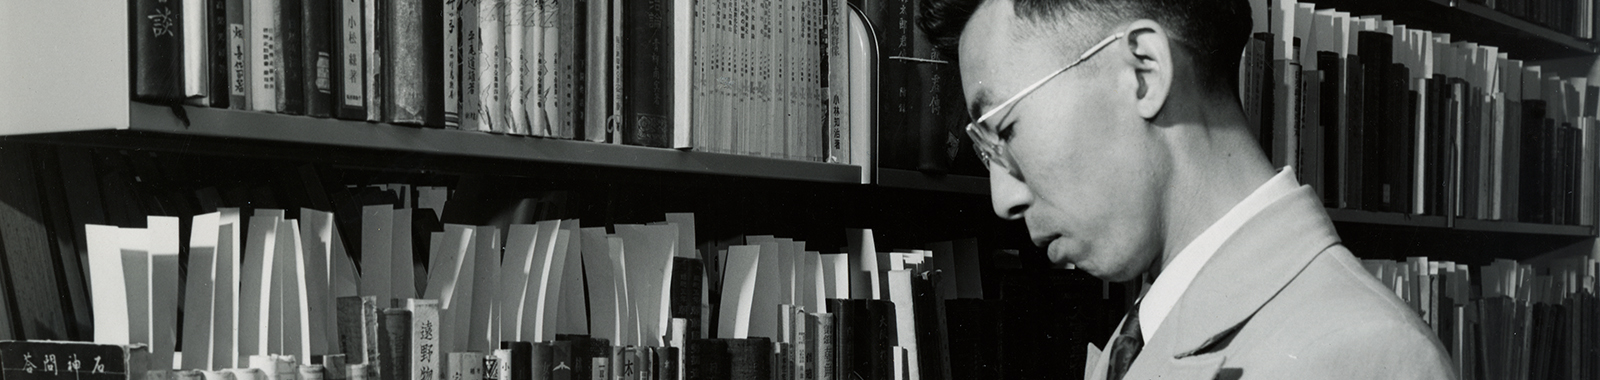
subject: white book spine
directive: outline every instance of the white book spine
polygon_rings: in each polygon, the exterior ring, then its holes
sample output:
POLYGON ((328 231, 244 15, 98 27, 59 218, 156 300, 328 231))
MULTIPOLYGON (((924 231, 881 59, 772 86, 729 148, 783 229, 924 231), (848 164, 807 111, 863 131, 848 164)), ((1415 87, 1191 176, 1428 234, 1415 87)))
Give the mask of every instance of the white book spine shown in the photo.
POLYGON ((478 0, 478 28, 477 36, 479 43, 477 66, 479 131, 500 133, 507 132, 506 105, 507 98, 505 76, 505 47, 503 43, 505 39, 506 0, 478 0))
POLYGON ((365 57, 364 49, 363 8, 362 0, 340 0, 341 14, 342 19, 335 30, 341 34, 338 43, 342 45, 340 63, 342 70, 341 78, 343 89, 342 93, 337 95, 341 98, 341 105, 351 107, 362 107, 366 105, 365 92, 364 61, 365 57))
POLYGON ((277 93, 279 89, 277 67, 279 61, 277 43, 278 33, 276 29, 279 7, 278 0, 250 0, 249 5, 250 30, 249 47, 246 52, 250 58, 250 77, 251 87, 250 98, 252 110, 266 112, 278 112, 277 93))
POLYGON ((379 5, 388 3, 378 0, 362 0, 361 17, 363 21, 362 25, 364 65, 363 84, 365 91, 366 121, 379 122, 383 119, 383 103, 381 75, 384 69, 384 65, 381 53, 381 45, 377 38, 379 34, 379 23, 381 19, 379 11, 379 5))
POLYGON ((191 104, 206 106, 210 105, 209 94, 209 45, 207 36, 208 16, 208 8, 205 0, 183 0, 182 7, 183 19, 182 23, 183 43, 183 67, 184 81, 183 94, 191 104))

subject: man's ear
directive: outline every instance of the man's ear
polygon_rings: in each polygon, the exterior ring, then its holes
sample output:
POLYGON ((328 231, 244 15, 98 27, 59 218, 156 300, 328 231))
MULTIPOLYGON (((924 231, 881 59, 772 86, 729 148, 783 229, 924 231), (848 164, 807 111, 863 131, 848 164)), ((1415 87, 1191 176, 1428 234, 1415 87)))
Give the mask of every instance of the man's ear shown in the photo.
POLYGON ((1137 109, 1141 118, 1152 119, 1159 113, 1172 90, 1174 73, 1173 64, 1173 53, 1167 31, 1159 24, 1149 19, 1141 19, 1128 25, 1128 47, 1131 54, 1127 57, 1128 63, 1133 67, 1137 82, 1137 109))

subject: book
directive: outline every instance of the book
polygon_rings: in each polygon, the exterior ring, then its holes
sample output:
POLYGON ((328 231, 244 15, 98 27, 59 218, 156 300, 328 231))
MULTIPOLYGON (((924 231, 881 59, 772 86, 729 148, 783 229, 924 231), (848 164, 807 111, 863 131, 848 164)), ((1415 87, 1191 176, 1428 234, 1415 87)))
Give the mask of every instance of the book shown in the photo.
POLYGON ((442 355, 440 343, 442 336, 448 332, 440 322, 440 302, 435 299, 413 299, 406 299, 405 309, 410 313, 409 338, 409 355, 400 359, 410 363, 411 369, 406 374, 412 380, 437 380, 441 374, 442 355))
POLYGON ((727 339, 727 352, 729 363, 729 370, 730 378, 741 379, 762 379, 771 378, 773 374, 773 366, 770 359, 773 355, 772 342, 763 336, 743 339, 727 339))
POLYGON ((184 38, 185 32, 184 1, 139 0, 131 3, 129 32, 132 36, 133 51, 132 56, 133 98, 155 102, 178 102, 185 98, 185 49, 184 38))
MULTIPOLYGON (((378 364, 380 368, 378 374, 379 378, 401 379, 409 377, 415 362, 412 358, 411 336, 412 320, 412 312, 403 308, 394 307, 384 309, 379 319, 378 345, 380 358, 378 364)), ((398 300, 390 300, 394 303, 398 305, 398 300)))
POLYGON ((0 374, 9 379, 44 380, 69 379, 118 380, 144 376, 140 371, 148 368, 149 362, 148 352, 143 352, 136 348, 131 349, 124 345, 80 342, 40 341, 0 341, 0 374))
POLYGON ((371 122, 380 122, 385 121, 386 102, 390 102, 384 91, 386 84, 382 80, 386 78, 384 73, 392 63, 386 63, 384 50, 388 47, 388 29, 384 22, 389 2, 374 0, 361 0, 363 65, 363 83, 366 115, 365 120, 371 122))
POLYGON ((304 30, 305 18, 303 12, 303 0, 277 0, 278 4, 275 28, 278 34, 276 47, 277 81, 279 89, 276 100, 279 112, 294 115, 305 115, 306 101, 306 68, 304 56, 305 40, 304 30))
POLYGON ((387 33, 383 50, 385 62, 389 65, 382 80, 385 96, 385 121, 418 126, 427 126, 427 115, 435 110, 430 109, 431 103, 428 98, 433 93, 429 83, 437 76, 431 76, 434 66, 440 65, 440 59, 429 54, 432 50, 430 42, 441 44, 432 34, 439 25, 428 22, 429 16, 442 17, 433 6, 439 2, 412 0, 389 2, 382 15, 384 28, 387 33))
POLYGON ((625 20, 620 26, 624 28, 622 36, 622 82, 615 84, 626 93, 621 99, 623 144, 669 148, 674 147, 673 87, 671 45, 674 19, 666 0, 645 0, 641 2, 628 2, 623 8, 612 10, 621 14, 625 20))
POLYGON ((323 118, 332 117, 335 104, 334 82, 338 80, 340 70, 334 46, 341 36, 333 25, 336 13, 332 9, 345 0, 302 0, 301 30, 302 41, 301 54, 304 81, 303 88, 306 115, 323 118))
MULTIPOLYGON (((338 297, 338 327, 341 352, 350 362, 364 363, 374 365, 370 370, 376 374, 382 362, 381 352, 378 343, 380 311, 377 305, 377 298, 373 296, 362 296, 358 297, 338 297)), ((358 372, 352 369, 350 373, 353 379, 358 372)))
POLYGON ((336 80, 332 81, 334 95, 337 102, 333 109, 334 116, 341 119, 352 120, 364 120, 366 116, 365 59, 364 0, 339 0, 330 7, 333 28, 328 32, 336 37, 337 42, 330 45, 335 60, 336 80))
POLYGON ((206 9, 204 16, 206 22, 204 36, 206 43, 205 50, 207 57, 205 59, 207 82, 205 106, 220 108, 229 108, 231 98, 229 81, 231 68, 229 58, 231 54, 230 43, 229 0, 204 0, 203 5, 206 9))
POLYGON ((478 0, 477 17, 478 24, 477 37, 480 42, 477 61, 480 126, 478 131, 505 133, 509 124, 507 105, 509 95, 506 90, 509 86, 505 81, 504 73, 510 68, 506 66, 506 52, 504 42, 506 30, 506 0, 478 0))
POLYGON ((205 0, 182 0, 178 7, 181 11, 179 25, 181 25, 180 38, 182 50, 182 87, 181 96, 188 105, 209 106, 210 82, 210 43, 207 30, 210 26, 209 7, 205 0))
MULTIPOLYGON (((465 6, 466 1, 448 0, 442 4, 442 19, 440 24, 442 41, 442 59, 441 63, 442 87, 436 90, 442 92, 442 127, 454 129, 459 128, 462 102, 462 71, 461 67, 463 51, 462 42, 463 17, 461 11, 465 6)), ((472 18, 476 18, 476 6, 474 2, 470 9, 474 11, 472 18)))
POLYGON ((582 73, 579 98, 583 101, 577 112, 581 117, 581 139, 593 142, 609 142, 607 111, 611 108, 610 87, 611 48, 610 40, 612 2, 607 0, 584 0, 587 6, 584 10, 584 14, 578 18, 584 27, 574 29, 584 31, 579 34, 583 42, 576 45, 584 47, 585 51, 580 55, 574 67, 582 73))
POLYGON ((728 378, 729 365, 727 341, 723 339, 691 339, 686 342, 685 346, 682 350, 684 358, 684 380, 704 380, 728 378))
POLYGON ((449 380, 480 380, 484 379, 485 371, 485 364, 484 366, 485 355, 477 352, 452 352, 445 355, 445 361, 442 368, 444 372, 444 379, 449 380))
POLYGON ((246 52, 248 56, 250 78, 249 97, 251 103, 249 109, 262 112, 279 112, 278 103, 280 54, 278 24, 280 5, 278 0, 249 0, 248 5, 248 29, 249 37, 246 52))

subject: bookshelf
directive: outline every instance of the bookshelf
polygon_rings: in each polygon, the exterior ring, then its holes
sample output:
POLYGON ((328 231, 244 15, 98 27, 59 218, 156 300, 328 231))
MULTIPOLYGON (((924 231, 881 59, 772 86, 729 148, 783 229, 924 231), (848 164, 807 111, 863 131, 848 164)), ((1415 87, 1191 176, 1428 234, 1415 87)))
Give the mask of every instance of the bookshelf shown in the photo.
POLYGON ((989 194, 989 181, 987 177, 952 174, 933 175, 911 170, 887 168, 878 168, 876 183, 881 186, 896 188, 926 190, 930 191, 985 195, 989 194))
POLYGON ((1470 41, 1508 48, 1513 59, 1532 60, 1563 58, 1595 54, 1597 49, 1593 41, 1581 39, 1526 20, 1515 17, 1477 3, 1463 0, 1414 0, 1381 2, 1369 1, 1335 0, 1331 1, 1315 1, 1320 8, 1324 6, 1352 12, 1358 15, 1378 15, 1413 27, 1452 34, 1458 40, 1470 41))
MULTIPOLYGON (((145 144, 194 153, 236 154, 258 144, 291 144, 318 151, 317 155, 337 154, 344 148, 437 156, 441 158, 481 158, 510 160, 527 163, 573 165, 641 170, 845 184, 859 183, 861 168, 857 166, 734 155, 518 136, 508 136, 467 131, 424 128, 203 107, 184 107, 192 125, 184 126, 167 107, 129 101, 128 129, 114 133, 90 132, 37 136, 28 139, 38 141, 60 139, 90 143, 94 145, 131 147, 125 138, 134 135, 145 144)), ((262 154, 282 156, 282 151, 262 154)))

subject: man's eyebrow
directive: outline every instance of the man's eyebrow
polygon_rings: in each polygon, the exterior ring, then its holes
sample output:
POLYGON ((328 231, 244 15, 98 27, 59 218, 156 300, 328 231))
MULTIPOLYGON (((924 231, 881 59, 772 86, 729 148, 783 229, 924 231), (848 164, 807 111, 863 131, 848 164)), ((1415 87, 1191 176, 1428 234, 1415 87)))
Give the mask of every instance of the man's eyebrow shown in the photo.
POLYGON ((987 88, 982 88, 975 92, 969 104, 969 119, 975 122, 982 115, 984 111, 992 102, 993 96, 991 91, 987 88))

